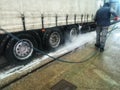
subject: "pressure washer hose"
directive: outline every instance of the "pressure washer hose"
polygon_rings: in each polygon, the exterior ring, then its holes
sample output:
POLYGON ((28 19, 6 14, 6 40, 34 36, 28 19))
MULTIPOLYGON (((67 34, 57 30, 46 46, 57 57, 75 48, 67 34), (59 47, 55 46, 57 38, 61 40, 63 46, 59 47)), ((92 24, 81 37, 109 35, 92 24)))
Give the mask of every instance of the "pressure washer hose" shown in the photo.
MULTIPOLYGON (((97 52, 97 50, 85 58, 86 59, 81 60, 78 62, 71 61, 63 59, 57 58, 54 57, 41 50, 37 49, 38 48, 30 47, 32 48, 37 52, 38 52, 51 58, 54 60, 61 62, 68 63, 82 63, 86 62, 92 58, 96 55, 97 55, 98 50, 97 52)), ((13 38, 17 40, 21 40, 19 38, 12 34, 1 28, 0 29, 0 30, 7 34, 13 38)), ((116 30, 118 27, 114 27, 117 25, 114 25, 111 30, 111 31, 108 32, 109 36, 110 35, 112 31, 116 30)), ((108 36, 107 35, 107 37, 108 37, 108 36)))

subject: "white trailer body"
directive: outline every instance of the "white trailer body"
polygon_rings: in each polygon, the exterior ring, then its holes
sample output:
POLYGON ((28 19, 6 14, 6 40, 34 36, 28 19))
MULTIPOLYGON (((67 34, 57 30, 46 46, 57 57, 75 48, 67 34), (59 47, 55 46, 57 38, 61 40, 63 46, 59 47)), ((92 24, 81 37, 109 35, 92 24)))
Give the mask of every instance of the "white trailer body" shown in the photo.
MULTIPOLYGON (((0 0, 0 27, 8 31, 9 32, 16 32, 21 31, 23 30, 23 26, 21 18, 21 15, 24 14, 25 18, 25 22, 26 30, 37 29, 38 29, 42 28, 41 17, 41 15, 44 15, 44 26, 45 28, 52 27, 56 26, 55 17, 57 14, 58 18, 58 24, 59 26, 64 25, 66 25, 66 15, 68 15, 68 24, 74 24, 74 16, 76 13, 76 22, 79 23, 81 22, 81 16, 82 14, 85 15, 94 15, 96 11, 97 6, 97 1, 95 0, 60 0, 0 0)), ((92 17, 90 16, 89 18, 89 22, 92 22, 92 17)))
POLYGON ((58 47, 59 45, 65 41, 65 37, 70 37, 76 35, 78 35, 79 31, 79 25, 83 25, 83 27, 87 27, 87 29, 91 29, 90 28, 93 23, 93 18, 97 9, 99 8, 98 1, 101 1, 99 0, 0 0, 0 38, 1 36, 0 43, 0 54, 4 53, 6 58, 11 62, 25 62, 30 59, 33 55, 35 51, 34 49, 35 48, 42 50, 45 49, 54 49, 58 47), (15 40, 14 35, 18 38, 21 40, 15 40), (14 36, 9 35, 10 32, 14 36), (35 47, 34 48, 30 48, 33 47, 35 47))

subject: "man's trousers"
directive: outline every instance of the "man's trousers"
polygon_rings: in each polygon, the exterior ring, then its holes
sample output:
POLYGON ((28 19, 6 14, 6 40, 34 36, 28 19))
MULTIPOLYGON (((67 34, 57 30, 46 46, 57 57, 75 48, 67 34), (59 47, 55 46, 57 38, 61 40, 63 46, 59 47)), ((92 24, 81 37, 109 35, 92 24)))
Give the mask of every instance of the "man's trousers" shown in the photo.
POLYGON ((100 48, 104 48, 107 36, 108 30, 108 26, 104 27, 100 26, 97 26, 96 31, 97 36, 96 37, 96 44, 100 45, 100 48))

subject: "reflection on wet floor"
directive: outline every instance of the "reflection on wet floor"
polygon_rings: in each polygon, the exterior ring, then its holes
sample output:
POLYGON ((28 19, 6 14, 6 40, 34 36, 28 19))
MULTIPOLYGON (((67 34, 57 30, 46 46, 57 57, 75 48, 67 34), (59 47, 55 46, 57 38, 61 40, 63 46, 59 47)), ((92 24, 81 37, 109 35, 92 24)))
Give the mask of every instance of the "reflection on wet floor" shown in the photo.
MULTIPOLYGON (((57 62, 57 61, 35 72, 16 82, 12 84, 4 90, 50 90, 51 86, 52 87, 58 82, 63 79, 70 82, 76 86, 77 86, 77 90, 120 90, 120 55, 119 50, 120 52, 120 29, 118 28, 111 32, 106 42, 105 51, 102 53, 98 52, 95 56, 88 61, 84 63, 80 64, 72 64, 57 62)), ((83 59, 84 58, 89 57, 87 56, 95 51, 94 44, 91 40, 92 43, 90 45, 86 45, 86 48, 84 48, 80 50, 78 50, 70 54, 63 57, 61 58, 67 60, 79 61, 83 59)), ((95 33, 92 34, 91 37, 94 36, 95 33)), ((84 40, 86 39, 83 36, 84 40)), ((89 39, 87 38, 86 38, 87 40, 89 39)), ((120 28, 119 24, 118 25, 120 28)))
MULTIPOLYGON (((112 73, 114 77, 120 76, 120 29, 119 28, 117 29, 112 32, 111 33, 106 42, 106 46, 105 49, 106 49, 104 53, 103 54, 103 63, 106 69, 107 68, 108 69, 110 73, 112 73)), ((117 78, 117 81, 119 79, 120 81, 120 78, 117 78)))
POLYGON ((107 73, 108 73, 110 77, 108 78, 113 78, 108 82, 112 82, 110 83, 114 82, 115 85, 120 86, 120 27, 119 29, 120 25, 120 24, 116 25, 118 26, 118 28, 111 32, 109 36, 107 38, 105 49, 105 51, 99 55, 101 56, 97 57, 100 59, 97 59, 102 61, 97 62, 96 66, 97 65, 100 66, 98 67, 102 69, 107 73), (116 81, 111 80, 113 79, 116 81))

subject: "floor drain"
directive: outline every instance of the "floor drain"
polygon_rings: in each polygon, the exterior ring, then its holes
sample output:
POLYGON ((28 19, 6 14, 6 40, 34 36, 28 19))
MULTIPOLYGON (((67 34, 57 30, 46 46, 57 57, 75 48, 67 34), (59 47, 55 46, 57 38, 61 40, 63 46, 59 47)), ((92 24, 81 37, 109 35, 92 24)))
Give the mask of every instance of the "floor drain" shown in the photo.
POLYGON ((76 90, 77 87, 71 83, 67 81, 62 79, 61 81, 60 81, 51 88, 51 90, 76 90))

